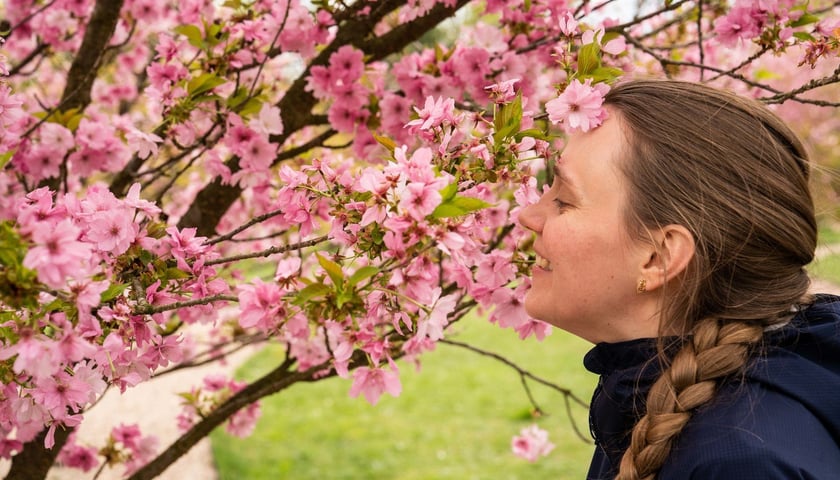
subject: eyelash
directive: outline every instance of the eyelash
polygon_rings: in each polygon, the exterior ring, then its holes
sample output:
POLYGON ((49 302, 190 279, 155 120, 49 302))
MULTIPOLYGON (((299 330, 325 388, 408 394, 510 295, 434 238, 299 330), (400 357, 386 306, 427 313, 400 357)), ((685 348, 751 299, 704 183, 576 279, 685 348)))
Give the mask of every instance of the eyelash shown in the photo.
POLYGON ((564 210, 570 206, 571 205, 559 199, 554 199, 553 201, 556 206, 560 211, 564 210))

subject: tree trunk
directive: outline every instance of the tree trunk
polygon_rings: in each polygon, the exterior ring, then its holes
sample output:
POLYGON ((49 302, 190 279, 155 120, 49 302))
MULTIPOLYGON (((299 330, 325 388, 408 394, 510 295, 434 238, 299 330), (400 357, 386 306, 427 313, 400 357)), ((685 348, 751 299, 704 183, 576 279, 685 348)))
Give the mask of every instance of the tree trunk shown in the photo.
POLYGON ((48 429, 44 429, 32 440, 24 445, 23 450, 18 454, 12 457, 10 470, 4 480, 43 480, 53 465, 58 454, 66 442, 70 434, 74 429, 70 427, 57 427, 55 434, 55 443, 52 449, 45 449, 44 444, 48 429))

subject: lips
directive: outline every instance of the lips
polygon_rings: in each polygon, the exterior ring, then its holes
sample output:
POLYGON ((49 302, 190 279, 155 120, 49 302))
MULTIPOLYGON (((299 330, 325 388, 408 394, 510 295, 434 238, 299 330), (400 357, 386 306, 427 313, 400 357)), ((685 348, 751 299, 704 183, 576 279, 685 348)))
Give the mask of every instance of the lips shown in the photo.
POLYGON ((551 271, 551 262, 537 254, 535 260, 534 265, 542 269, 547 271, 551 271))

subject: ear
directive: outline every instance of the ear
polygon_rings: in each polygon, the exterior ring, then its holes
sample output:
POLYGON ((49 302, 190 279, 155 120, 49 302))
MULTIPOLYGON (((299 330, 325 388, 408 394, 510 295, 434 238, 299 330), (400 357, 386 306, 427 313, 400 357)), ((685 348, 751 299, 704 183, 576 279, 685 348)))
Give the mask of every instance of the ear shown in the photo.
POLYGON ((661 287, 666 283, 681 274, 687 267, 695 253, 695 244, 693 236, 686 227, 678 224, 671 224, 651 232, 652 242, 649 255, 646 262, 643 266, 641 274, 646 283, 646 291, 652 291, 661 287))

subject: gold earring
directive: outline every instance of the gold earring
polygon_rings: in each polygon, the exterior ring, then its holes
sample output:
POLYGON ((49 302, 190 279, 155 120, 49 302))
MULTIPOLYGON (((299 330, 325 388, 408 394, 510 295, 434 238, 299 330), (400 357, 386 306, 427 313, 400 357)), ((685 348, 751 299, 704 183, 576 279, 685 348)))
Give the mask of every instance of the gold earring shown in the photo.
POLYGON ((644 278, 639 280, 637 287, 637 293, 645 293, 646 291, 646 278, 645 280, 644 278))

